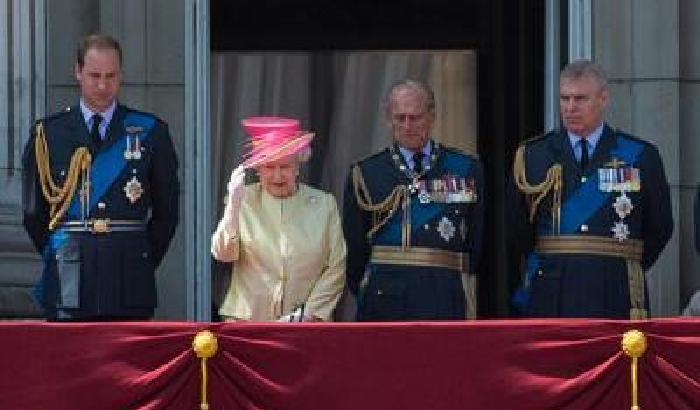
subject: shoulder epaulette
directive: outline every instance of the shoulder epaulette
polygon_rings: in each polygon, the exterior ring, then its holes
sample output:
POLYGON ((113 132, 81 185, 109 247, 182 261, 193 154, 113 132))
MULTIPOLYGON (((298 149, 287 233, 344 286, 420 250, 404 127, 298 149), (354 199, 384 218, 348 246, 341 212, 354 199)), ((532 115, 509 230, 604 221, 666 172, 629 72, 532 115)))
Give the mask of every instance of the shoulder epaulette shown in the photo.
POLYGON ((154 118, 156 121, 167 125, 167 123, 162 119, 156 115, 150 112, 143 111, 124 106, 121 107, 124 107, 127 112, 131 112, 150 117, 154 118))
POLYGON ((386 154, 390 148, 386 148, 382 150, 381 151, 372 153, 361 159, 353 163, 352 166, 359 165, 364 162, 380 157, 380 156, 386 154))
POLYGON ((71 111, 71 107, 66 107, 62 110, 57 112, 55 112, 46 116, 41 119, 36 121, 36 123, 50 121, 64 116, 70 113, 71 111))
POLYGON ((478 154, 459 148, 442 144, 440 144, 440 148, 445 151, 456 154, 470 156, 478 159, 478 154))
POLYGON ((545 138, 549 133, 541 133, 536 135, 525 139, 520 142, 521 145, 524 144, 532 143, 545 138))

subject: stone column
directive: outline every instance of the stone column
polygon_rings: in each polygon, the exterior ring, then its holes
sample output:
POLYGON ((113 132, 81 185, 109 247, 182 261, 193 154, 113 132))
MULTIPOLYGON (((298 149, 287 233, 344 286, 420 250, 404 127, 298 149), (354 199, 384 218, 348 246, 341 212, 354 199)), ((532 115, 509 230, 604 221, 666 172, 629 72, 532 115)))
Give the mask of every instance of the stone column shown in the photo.
POLYGON ((696 249, 694 232, 696 224, 700 224, 700 220, 695 220, 693 209, 696 191, 700 185, 700 141, 698 137, 700 133, 700 91, 700 49, 696 41, 700 36, 700 2, 693 0, 679 0, 679 36, 680 76, 679 80, 680 96, 679 110, 680 126, 679 144, 681 148, 679 165, 680 217, 677 226, 680 238, 680 285, 681 289, 680 296, 681 307, 685 306, 693 292, 700 290, 700 258, 696 249))
POLYGON ((21 192, 21 163, 22 153, 34 118, 43 115, 45 104, 45 79, 44 75, 45 1, 0 0, 0 193, 0 279, 0 317, 29 317, 41 315, 33 301, 31 290, 40 273, 39 258, 22 226, 21 192))
MULTIPOLYGON (((661 2, 653 0, 595 0, 593 15, 594 26, 593 35, 594 59, 605 67, 609 74, 612 104, 608 119, 611 124, 654 143, 659 148, 671 188, 675 226, 674 235, 655 265, 647 274, 651 307, 653 316, 669 316, 678 314, 680 305, 680 278, 687 276, 688 267, 680 264, 680 257, 693 244, 688 242, 685 225, 692 223, 692 219, 681 204, 681 200, 687 194, 684 180, 688 178, 680 151, 680 145, 686 143, 686 137, 681 137, 680 128, 681 124, 679 26, 679 0, 670 0, 661 2)), ((690 8, 692 1, 688 1, 685 7, 690 8)))

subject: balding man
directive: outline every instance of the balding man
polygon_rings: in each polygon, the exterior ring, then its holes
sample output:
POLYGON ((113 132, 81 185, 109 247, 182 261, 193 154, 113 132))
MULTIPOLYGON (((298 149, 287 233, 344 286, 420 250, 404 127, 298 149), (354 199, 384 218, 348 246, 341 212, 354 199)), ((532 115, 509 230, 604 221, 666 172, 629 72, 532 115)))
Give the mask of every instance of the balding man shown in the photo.
POLYGON ((480 255, 483 213, 483 178, 481 165, 475 157, 444 146, 431 139, 431 132, 435 119, 435 102, 432 90, 422 82, 407 80, 396 84, 389 90, 385 104, 386 118, 393 137, 393 145, 351 166, 344 196, 343 225, 348 249, 347 279, 349 288, 358 298, 358 321, 461 319, 476 316, 475 268, 480 255))
POLYGON ((520 224, 518 243, 524 244, 527 257, 523 286, 516 295, 516 301, 525 316, 538 317, 586 317, 639 319, 648 317, 648 301, 644 272, 654 264, 672 234, 673 226, 669 188, 660 156, 655 146, 609 126, 603 118, 610 103, 606 77, 601 67, 587 60, 578 60, 565 67, 560 76, 560 106, 562 129, 522 143, 515 156, 513 190, 516 204, 522 205, 511 227, 520 224))

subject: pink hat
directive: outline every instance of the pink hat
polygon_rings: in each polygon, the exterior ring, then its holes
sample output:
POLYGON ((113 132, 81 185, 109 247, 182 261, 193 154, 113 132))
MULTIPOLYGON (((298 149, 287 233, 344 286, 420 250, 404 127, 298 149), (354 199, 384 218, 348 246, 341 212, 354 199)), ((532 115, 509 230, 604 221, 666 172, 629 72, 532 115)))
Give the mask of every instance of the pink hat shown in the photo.
POLYGON ((268 116, 246 118, 241 121, 242 127, 249 135, 249 151, 246 155, 242 165, 246 168, 254 167, 262 163, 276 160, 300 151, 308 146, 315 134, 300 130, 300 124, 299 120, 288 118, 268 116))

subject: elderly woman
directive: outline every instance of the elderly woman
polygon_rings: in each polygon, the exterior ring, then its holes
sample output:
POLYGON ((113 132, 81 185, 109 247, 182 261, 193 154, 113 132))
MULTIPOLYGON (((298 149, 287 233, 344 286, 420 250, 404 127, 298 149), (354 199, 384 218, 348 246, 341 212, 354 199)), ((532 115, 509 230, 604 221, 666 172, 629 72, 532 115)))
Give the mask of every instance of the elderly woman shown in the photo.
POLYGON ((217 260, 234 263, 235 269, 227 294, 219 312, 226 320, 281 321, 330 321, 344 285, 346 250, 341 228, 338 209, 333 195, 313 188, 298 181, 300 164, 308 159, 310 151, 309 144, 314 134, 300 131, 299 120, 276 117, 253 117, 242 121, 243 127, 249 135, 251 149, 244 163, 233 171, 228 186, 228 197, 224 213, 212 238, 212 253, 217 260), (260 178, 260 183, 244 185, 245 168, 256 168, 260 178))

